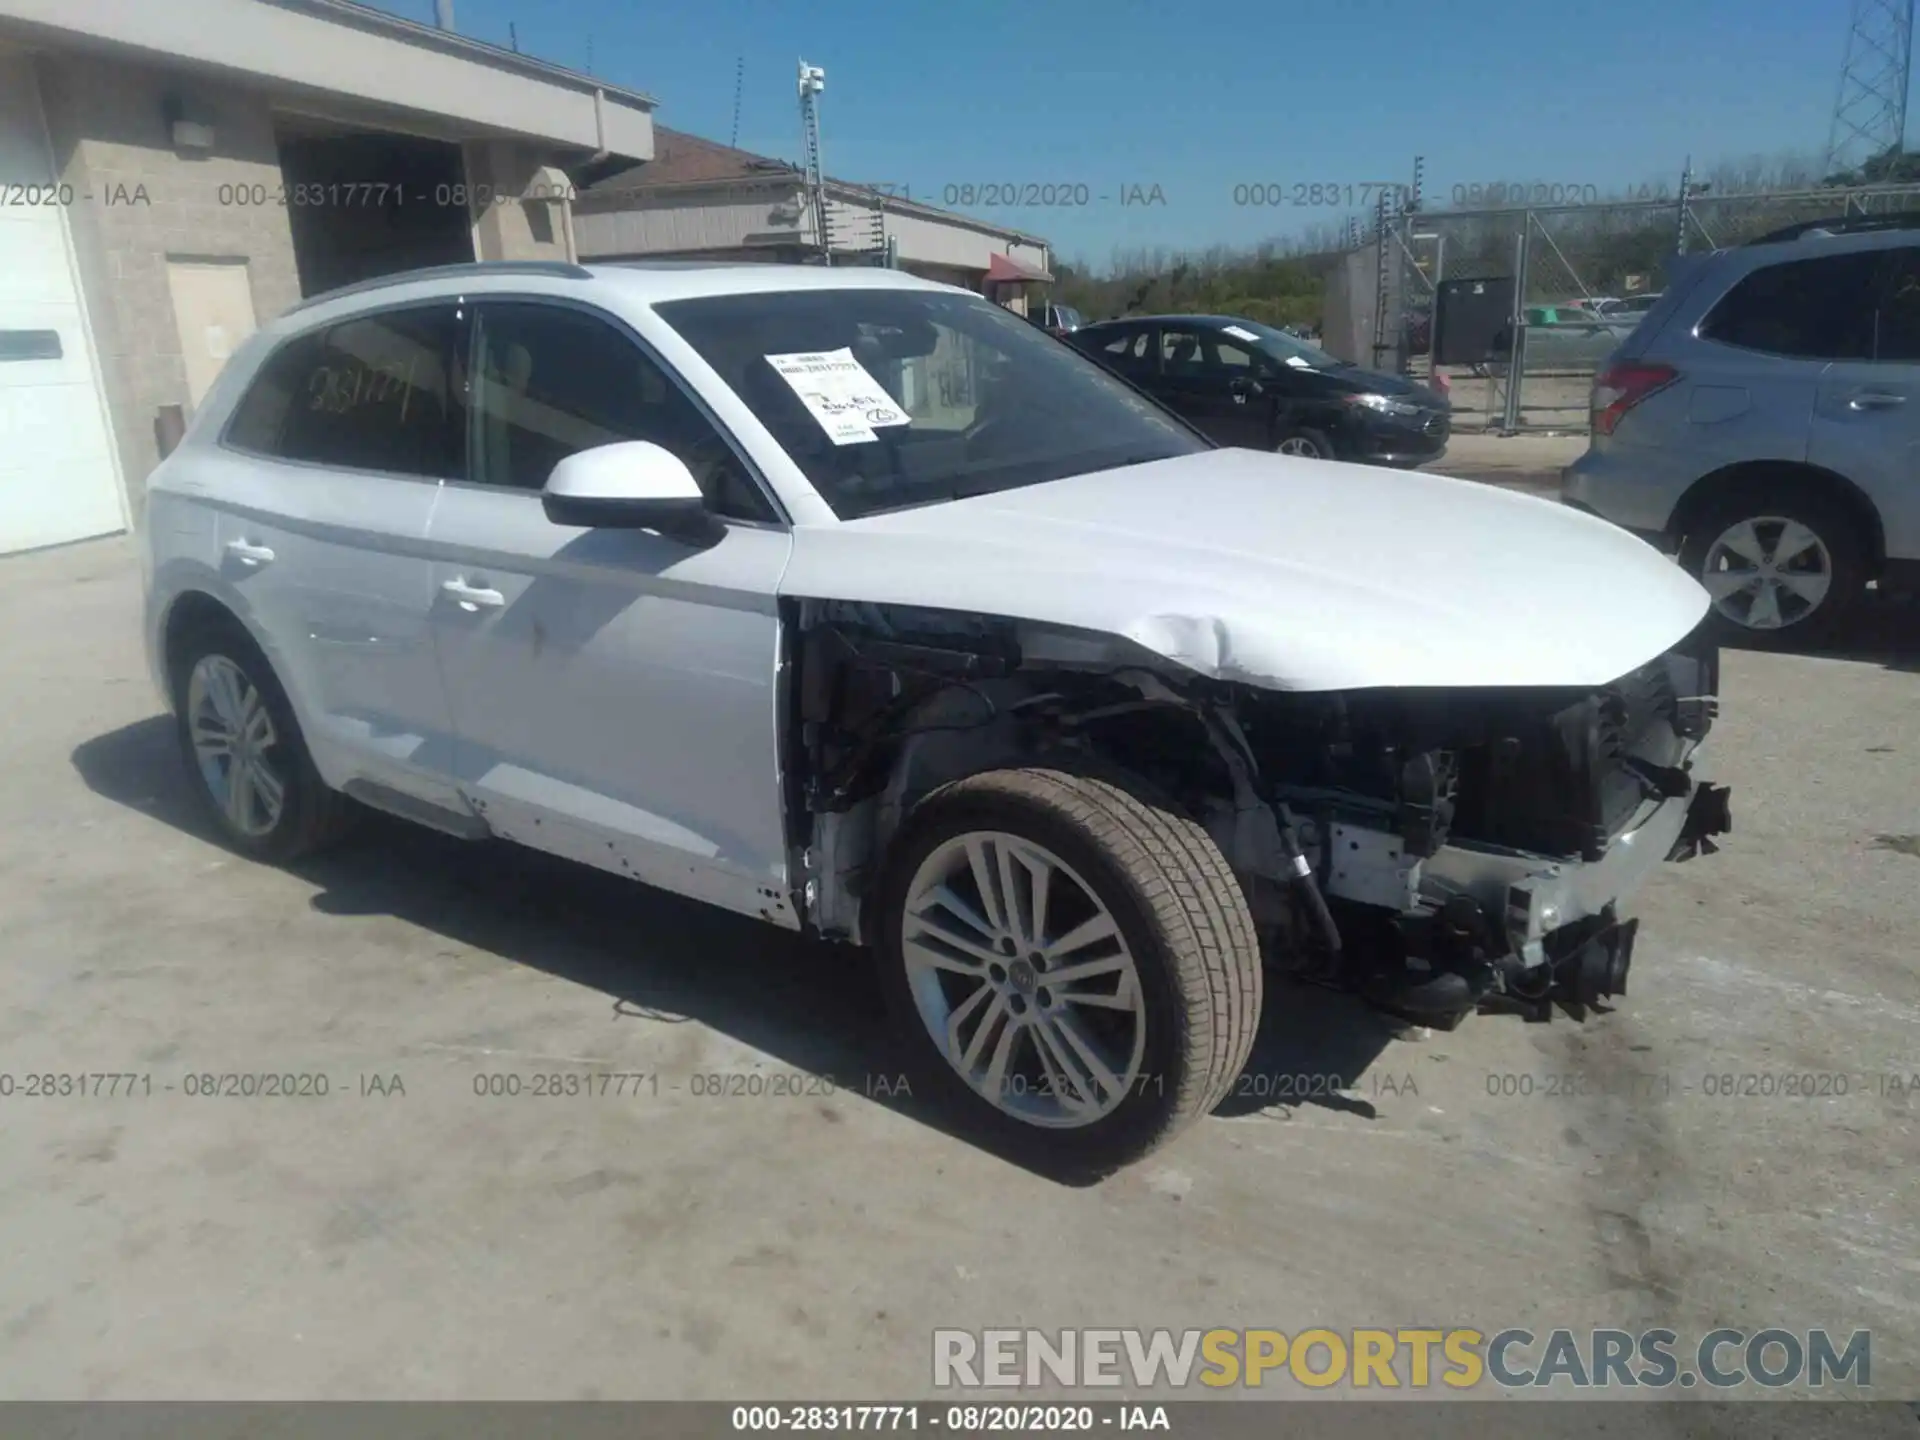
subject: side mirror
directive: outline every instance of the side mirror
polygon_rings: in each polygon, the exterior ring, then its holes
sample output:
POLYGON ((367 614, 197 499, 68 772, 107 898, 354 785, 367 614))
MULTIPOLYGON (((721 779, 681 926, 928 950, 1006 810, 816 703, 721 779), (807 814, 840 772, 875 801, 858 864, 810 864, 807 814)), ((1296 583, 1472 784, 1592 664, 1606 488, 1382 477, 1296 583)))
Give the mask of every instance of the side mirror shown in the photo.
POLYGON ((544 512, 554 524, 586 528, 648 529, 688 539, 710 538, 720 523, 706 509, 705 498, 687 465, 670 451, 648 441, 626 441, 578 452, 557 463, 542 492, 544 512))

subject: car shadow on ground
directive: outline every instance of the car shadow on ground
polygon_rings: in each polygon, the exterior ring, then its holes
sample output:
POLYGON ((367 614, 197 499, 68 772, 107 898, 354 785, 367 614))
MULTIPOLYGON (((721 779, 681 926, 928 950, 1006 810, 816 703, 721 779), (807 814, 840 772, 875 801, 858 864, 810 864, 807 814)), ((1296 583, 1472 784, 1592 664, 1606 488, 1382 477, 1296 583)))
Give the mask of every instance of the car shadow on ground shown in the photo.
POLYGON ((1920 673, 1920 594, 1886 594, 1870 590, 1834 638, 1818 646, 1786 646, 1785 653, 1844 659, 1880 665, 1888 670, 1920 673))
MULTIPOLYGON (((1006 1151, 969 1132, 906 1085, 869 951, 804 938, 631 881, 504 842, 465 842, 371 812, 343 846, 288 867, 316 888, 310 904, 325 915, 391 915, 456 942, 600 991, 624 1023, 666 1025, 697 1021, 802 1072, 830 1080, 836 1089, 871 1100, 1063 1184, 1085 1184, 1102 1178, 1006 1151)), ((1218 1113, 1230 1115, 1304 1103, 1370 1116, 1372 1107, 1342 1094, 1326 1077, 1357 1077, 1391 1036, 1391 1024, 1333 993, 1273 983, 1252 1060, 1218 1113)), ((156 716, 82 743, 70 757, 79 776, 95 793, 211 843, 218 843, 201 814, 168 717, 156 716)))

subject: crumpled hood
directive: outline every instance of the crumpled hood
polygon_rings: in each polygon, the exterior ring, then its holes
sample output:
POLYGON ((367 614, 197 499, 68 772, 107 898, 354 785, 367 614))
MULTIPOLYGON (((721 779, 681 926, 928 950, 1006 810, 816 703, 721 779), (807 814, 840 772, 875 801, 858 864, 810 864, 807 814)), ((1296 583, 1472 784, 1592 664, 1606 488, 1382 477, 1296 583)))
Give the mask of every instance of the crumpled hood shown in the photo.
POLYGON ((1625 674, 1678 642, 1700 621, 1709 603, 1704 590, 1657 550, 1612 525, 1553 502, 1437 475, 1225 449, 837 524, 797 527, 783 595, 979 612, 1118 635, 1209 677, 1289 690, 1424 686, 1598 686, 1625 674))

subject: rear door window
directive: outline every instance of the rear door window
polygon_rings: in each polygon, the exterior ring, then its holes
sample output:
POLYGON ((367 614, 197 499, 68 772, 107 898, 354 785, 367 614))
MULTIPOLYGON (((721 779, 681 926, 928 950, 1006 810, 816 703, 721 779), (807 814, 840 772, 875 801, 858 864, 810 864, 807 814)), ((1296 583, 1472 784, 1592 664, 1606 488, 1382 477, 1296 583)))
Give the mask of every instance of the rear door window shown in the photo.
POLYGON ((1167 326, 1161 330, 1160 354, 1162 371, 1171 378, 1196 377, 1205 371, 1206 363, 1201 333, 1195 328, 1167 326))
POLYGON ((1826 360, 1867 359, 1872 355, 1876 280, 1883 251, 1866 251, 1779 263, 1752 271, 1715 305, 1699 329, 1702 336, 1724 344, 1785 357, 1826 360))
POLYGON ((225 437, 231 446, 269 457, 339 468, 438 479, 462 479, 465 465, 465 388, 460 357, 465 325, 455 304, 449 303, 360 316, 290 342, 269 358, 238 407, 225 437))

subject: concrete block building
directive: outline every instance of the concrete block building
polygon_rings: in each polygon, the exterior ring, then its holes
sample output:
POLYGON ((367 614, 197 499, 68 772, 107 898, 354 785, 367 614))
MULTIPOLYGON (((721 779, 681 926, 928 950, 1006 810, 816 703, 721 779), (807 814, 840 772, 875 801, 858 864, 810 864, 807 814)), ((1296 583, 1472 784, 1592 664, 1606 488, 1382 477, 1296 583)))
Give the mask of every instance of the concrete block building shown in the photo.
POLYGON ((1051 280, 1049 245, 1036 236, 919 202, 874 186, 827 179, 824 188, 825 235, 808 201, 804 172, 794 165, 658 126, 653 160, 582 189, 576 202, 577 240, 582 259, 656 258, 812 262, 830 251, 836 263, 892 263, 912 273, 986 294, 1023 312, 1028 295, 1051 280))
POLYGON ((229 352, 257 325, 309 294, 418 265, 489 259, 574 259, 577 252, 568 201, 574 175, 629 166, 654 156, 653 100, 507 50, 342 0, 0 0, 0 554, 110 533, 134 523, 164 430, 193 408, 229 352))

